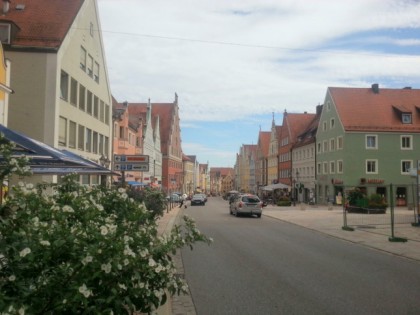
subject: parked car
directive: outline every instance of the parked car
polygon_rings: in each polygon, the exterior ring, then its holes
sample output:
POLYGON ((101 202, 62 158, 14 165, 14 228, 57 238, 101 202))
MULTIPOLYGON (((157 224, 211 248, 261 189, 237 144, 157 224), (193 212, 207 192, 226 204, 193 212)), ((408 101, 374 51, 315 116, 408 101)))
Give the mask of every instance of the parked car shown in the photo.
POLYGON ((205 205, 205 196, 204 198, 203 194, 195 194, 191 199, 191 206, 198 205, 205 205))
POLYGON ((230 214, 237 216, 244 214, 249 215, 255 215, 259 218, 261 217, 263 205, 262 201, 260 200, 258 196, 251 194, 237 194, 233 199, 232 203, 230 203, 230 214))

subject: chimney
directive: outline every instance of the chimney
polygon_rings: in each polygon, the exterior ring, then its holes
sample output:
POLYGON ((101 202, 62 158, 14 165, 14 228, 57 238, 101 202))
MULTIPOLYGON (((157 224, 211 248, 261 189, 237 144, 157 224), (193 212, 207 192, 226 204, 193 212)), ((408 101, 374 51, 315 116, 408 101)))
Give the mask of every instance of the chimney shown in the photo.
POLYGON ((376 94, 379 94, 379 84, 375 83, 373 85, 372 83, 371 89, 372 87, 372 91, 376 94))
POLYGON ((316 114, 319 116, 320 115, 322 111, 323 105, 320 105, 320 104, 316 106, 316 114))
POLYGON ((124 101, 123 104, 124 107, 128 107, 128 102, 126 101, 124 101))
POLYGON ((8 13, 10 8, 10 0, 3 0, 3 15, 7 15, 5 14, 8 13))

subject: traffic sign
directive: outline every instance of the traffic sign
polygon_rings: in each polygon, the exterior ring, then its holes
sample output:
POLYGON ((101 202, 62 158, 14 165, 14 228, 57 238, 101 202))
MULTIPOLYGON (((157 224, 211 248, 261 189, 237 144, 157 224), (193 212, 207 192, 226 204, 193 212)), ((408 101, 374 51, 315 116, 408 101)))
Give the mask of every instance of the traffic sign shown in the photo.
POLYGON ((114 171, 149 171, 149 164, 147 163, 115 163, 114 166, 114 171))
POLYGON ((149 155, 114 155, 114 162, 121 163, 149 163, 149 155))

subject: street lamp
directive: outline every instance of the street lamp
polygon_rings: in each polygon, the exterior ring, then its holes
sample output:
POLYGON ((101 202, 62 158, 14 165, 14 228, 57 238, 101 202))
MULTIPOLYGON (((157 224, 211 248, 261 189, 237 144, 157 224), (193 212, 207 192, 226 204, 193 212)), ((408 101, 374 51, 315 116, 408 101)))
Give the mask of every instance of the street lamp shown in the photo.
POLYGON ((100 165, 106 168, 108 168, 110 164, 110 160, 102 154, 100 158, 99 159, 100 165))

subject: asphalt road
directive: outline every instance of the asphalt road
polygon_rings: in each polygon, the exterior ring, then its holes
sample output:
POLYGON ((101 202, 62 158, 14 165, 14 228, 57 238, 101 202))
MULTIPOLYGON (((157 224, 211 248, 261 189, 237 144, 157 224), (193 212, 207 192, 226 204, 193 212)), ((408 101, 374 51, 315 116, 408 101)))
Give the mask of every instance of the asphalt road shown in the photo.
POLYGON ((420 263, 384 253, 328 236, 324 234, 267 217, 258 218, 242 217, 237 218, 229 214, 227 201, 217 197, 210 197, 206 206, 198 206, 188 207, 184 212, 196 220, 198 229, 215 240, 212 245, 197 244, 193 250, 183 248, 182 253, 186 279, 189 284, 192 297, 198 315, 237 314, 370 314, 420 314, 420 263))

